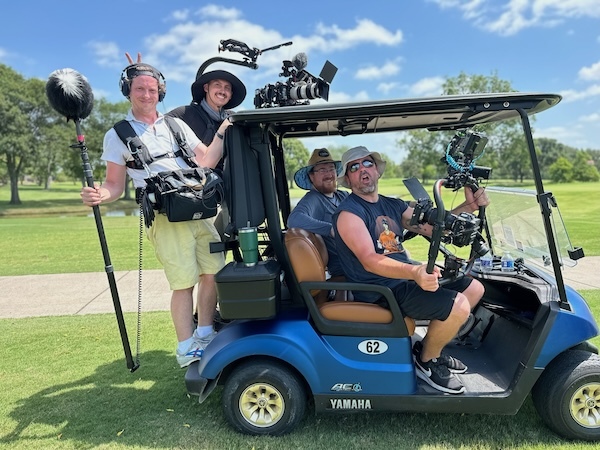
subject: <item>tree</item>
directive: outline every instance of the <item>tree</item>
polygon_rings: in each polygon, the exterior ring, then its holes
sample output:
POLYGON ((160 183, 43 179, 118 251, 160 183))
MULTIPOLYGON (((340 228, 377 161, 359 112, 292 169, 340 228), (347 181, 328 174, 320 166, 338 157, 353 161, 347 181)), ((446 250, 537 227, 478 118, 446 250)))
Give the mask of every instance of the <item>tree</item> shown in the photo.
POLYGON ((563 157, 570 161, 575 160, 576 149, 563 144, 554 139, 546 138, 538 138, 534 140, 536 148, 538 152, 538 159, 542 176, 543 178, 550 177, 549 168, 561 157, 563 157))
MULTIPOLYGON (((403 133, 397 141, 397 146, 406 148, 407 156, 400 164, 401 172, 404 177, 415 177, 420 178, 424 183, 424 168, 428 166, 434 167, 435 176, 442 173, 444 169, 440 162, 440 158, 444 147, 445 136, 452 136, 452 133, 431 133, 426 130, 419 129, 403 133)), ((428 169, 428 175, 432 176, 431 169, 428 169)))
MULTIPOLYGON (((516 119, 507 121, 479 125, 473 130, 489 136, 489 141, 481 155, 475 155, 477 159, 476 164, 488 166, 507 174, 515 174, 519 177, 526 173, 526 169, 529 165, 523 157, 523 146, 515 143, 522 140, 522 131, 520 122, 516 119)), ((441 158, 454 134, 453 132, 437 132, 431 133, 425 130, 409 131, 397 141, 397 145, 406 149, 407 156, 401 164, 405 175, 418 176, 413 172, 420 167, 418 177, 428 177, 435 173, 436 177, 443 176, 446 170, 446 166, 441 158), (427 174, 423 172, 427 167, 427 174)), ((457 77, 447 79, 442 86, 443 95, 455 95, 473 93, 500 92, 509 92, 514 91, 509 82, 498 78, 495 72, 491 76, 475 75, 469 75, 461 72, 457 77)))
POLYGON ((577 181, 590 182, 600 181, 600 175, 588 153, 584 151, 578 151, 576 155, 575 160, 573 163, 573 179, 577 181))
POLYGON ((285 153, 285 167, 286 175, 290 188, 294 188, 293 177, 296 171, 307 165, 310 154, 308 150, 300 140, 295 138, 283 139, 283 149, 285 153))
POLYGON ((327 147, 327 148, 331 155, 334 160, 341 160, 343 153, 346 153, 345 152, 352 147, 350 147, 346 145, 334 145, 327 147))
POLYGON ((550 166, 548 170, 548 174, 551 180, 551 181, 559 183, 570 182, 573 176, 573 166, 570 161, 566 158, 561 156, 552 164, 550 166))
POLYGON ((50 109, 46 100, 43 82, 36 79, 26 80, 19 74, 7 66, 0 64, 0 160, 6 164, 11 189, 10 204, 21 204, 18 189, 18 182, 23 170, 44 150, 42 146, 45 142, 44 135, 50 109))

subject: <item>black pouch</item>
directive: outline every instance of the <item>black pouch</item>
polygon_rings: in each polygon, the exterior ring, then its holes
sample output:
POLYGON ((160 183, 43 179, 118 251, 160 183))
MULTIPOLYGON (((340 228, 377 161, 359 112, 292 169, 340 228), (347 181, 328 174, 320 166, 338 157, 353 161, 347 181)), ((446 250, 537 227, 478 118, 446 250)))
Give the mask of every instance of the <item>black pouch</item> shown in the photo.
POLYGON ((169 221, 177 222, 210 218, 216 215, 223 199, 223 181, 213 170, 205 168, 196 168, 194 169, 185 169, 169 172, 161 172, 150 178, 146 179, 147 187, 147 194, 152 194, 154 209, 166 215, 169 221))

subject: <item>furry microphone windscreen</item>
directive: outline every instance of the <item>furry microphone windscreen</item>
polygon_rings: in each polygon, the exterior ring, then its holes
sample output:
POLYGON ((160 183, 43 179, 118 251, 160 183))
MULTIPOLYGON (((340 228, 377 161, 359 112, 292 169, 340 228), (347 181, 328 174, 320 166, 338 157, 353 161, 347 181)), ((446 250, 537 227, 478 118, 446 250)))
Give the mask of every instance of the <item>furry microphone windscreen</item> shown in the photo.
POLYGON ((51 73, 46 85, 46 92, 50 105, 59 113, 67 118, 75 121, 85 119, 91 113, 93 106, 93 93, 90 85, 85 76, 70 68, 59 69, 51 73))

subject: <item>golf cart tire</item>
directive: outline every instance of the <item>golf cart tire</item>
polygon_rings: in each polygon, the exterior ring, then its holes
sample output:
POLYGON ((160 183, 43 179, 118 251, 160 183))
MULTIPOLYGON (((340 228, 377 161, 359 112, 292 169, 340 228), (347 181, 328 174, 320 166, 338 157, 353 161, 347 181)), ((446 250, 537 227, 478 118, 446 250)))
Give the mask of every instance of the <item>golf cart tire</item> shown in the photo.
POLYGON ((533 402, 538 413, 544 422, 556 433, 568 439, 593 441, 600 439, 600 357, 595 354, 579 350, 568 350, 553 360, 544 371, 532 391, 533 402))
POLYGON ((263 359, 256 359, 242 364, 233 371, 225 382, 222 396, 224 413, 227 420, 232 427, 241 433, 253 435, 268 435, 279 436, 290 432, 303 418, 305 413, 307 400, 305 387, 294 372, 279 363, 263 359))

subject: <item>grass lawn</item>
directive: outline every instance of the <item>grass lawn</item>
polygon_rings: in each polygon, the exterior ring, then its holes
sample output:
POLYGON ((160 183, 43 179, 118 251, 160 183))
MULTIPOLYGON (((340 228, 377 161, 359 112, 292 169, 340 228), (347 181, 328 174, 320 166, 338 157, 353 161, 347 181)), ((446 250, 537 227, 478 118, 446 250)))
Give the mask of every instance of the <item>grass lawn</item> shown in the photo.
MULTIPOLYGON (((461 449, 465 450, 512 449, 597 449, 599 445, 560 440, 544 426, 528 398, 516 416, 390 413, 314 415, 310 413, 292 434, 281 437, 251 437, 235 433, 226 424, 221 407, 220 387, 202 404, 187 396, 183 378, 185 371, 178 368, 173 357, 174 332, 169 312, 145 312, 142 317, 141 366, 134 374, 127 371, 114 314, 8 319, 0 320, 0 449, 332 449, 461 449)), ((78 185, 58 184, 49 192, 30 186, 20 191, 24 205, 8 207, 8 188, 0 186, 0 275, 100 271, 104 268, 95 222, 88 208, 80 205, 78 185)), ((587 255, 600 255, 600 241, 597 230, 600 219, 600 183, 545 186, 555 193, 574 245, 584 246, 587 255)), ((103 224, 115 270, 135 270, 138 263, 139 217, 127 215, 104 217, 103 224)), ((401 181, 382 179, 380 192, 407 198, 401 181)), ((596 317, 600 319, 600 290, 582 291, 596 317)), ((144 246, 144 268, 159 268, 151 247, 147 242, 144 246)), ((408 244, 416 259, 425 254, 426 241, 415 239, 408 244)), ((126 313, 125 318, 135 352, 136 316, 126 313)), ((112 210, 134 210, 133 202, 120 201, 110 206, 112 210)), ((300 198, 305 191, 293 189, 290 196, 300 198)), ((600 347, 599 337, 591 341, 600 347)), ((447 206, 454 201, 449 196, 447 206)))
MULTIPOLYGON (((91 214, 91 209, 81 204, 79 194, 80 187, 72 183, 55 183, 49 192, 35 186, 24 186, 21 190, 22 205, 14 206, 8 205, 9 191, 7 186, 0 187, 0 249, 2 253, 0 260, 0 275, 44 274, 76 272, 102 271, 104 267, 95 220, 91 214)), ((570 183, 545 186, 546 190, 552 191, 557 199, 573 245, 582 247, 587 255, 600 255, 600 239, 597 232, 600 219, 600 183, 570 183)), ((139 230, 139 217, 128 215, 137 209, 134 201, 120 200, 101 208, 104 214, 124 213, 119 216, 112 215, 104 216, 102 222, 112 263, 116 270, 135 270, 138 266, 139 230)), ((410 198, 400 179, 382 179, 379 190, 384 194, 410 198)), ((415 259, 426 260, 427 242, 422 239, 414 239, 406 245, 415 259)), ((148 269, 160 267, 151 247, 144 236, 143 266, 148 269)), ((463 201, 462 194, 448 193, 444 199, 446 206, 451 207, 463 201)), ((290 191, 291 198, 301 198, 306 191, 297 188, 290 191)), ((525 188, 532 188, 532 185, 521 185, 525 188)))
MULTIPOLYGON (((293 433, 282 437, 250 437, 233 432, 226 423, 221 408, 221 389, 217 388, 202 405, 194 398, 188 398, 183 380, 184 370, 177 368, 172 353, 174 332, 168 312, 150 312, 143 315, 141 366, 132 374, 126 368, 114 315, 47 317, 0 321, 0 377, 2 384, 0 395, 0 449, 257 449, 478 449, 566 449, 598 449, 598 444, 575 443, 560 440, 542 424, 529 397, 515 416, 391 413, 351 413, 314 416, 310 411, 293 433)), ((135 315, 125 314, 130 330, 135 326, 135 315)))

